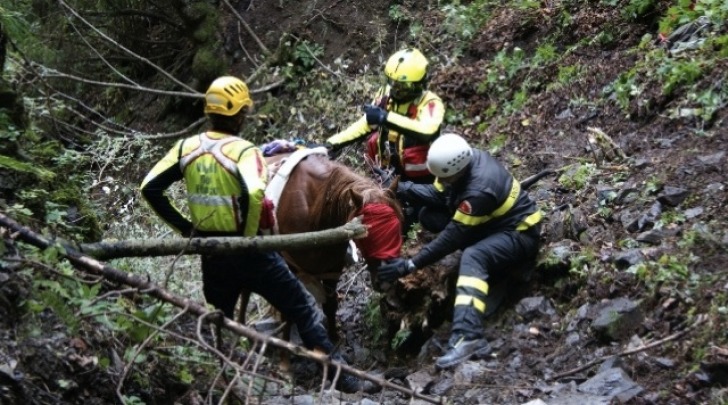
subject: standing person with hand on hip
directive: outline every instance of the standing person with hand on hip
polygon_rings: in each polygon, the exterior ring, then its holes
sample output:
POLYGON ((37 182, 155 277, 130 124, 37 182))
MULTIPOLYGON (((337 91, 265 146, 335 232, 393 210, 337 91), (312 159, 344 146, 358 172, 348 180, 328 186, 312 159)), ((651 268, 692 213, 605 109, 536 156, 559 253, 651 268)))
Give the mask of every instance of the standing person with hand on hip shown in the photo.
POLYGON ((393 281, 414 271, 434 263, 457 250, 462 250, 456 289, 452 326, 447 352, 436 360, 436 366, 441 369, 452 367, 475 355, 486 355, 492 350, 484 335, 483 317, 489 304, 490 286, 515 275, 523 265, 535 259, 539 249, 541 213, 526 191, 521 189, 519 182, 495 159, 487 152, 472 148, 465 139, 455 134, 444 134, 432 144, 427 157, 427 168, 436 178, 433 185, 421 185, 410 182, 401 182, 397 193, 401 199, 423 205, 418 217, 424 228, 438 233, 435 239, 425 246, 412 259, 399 259, 379 268, 377 279, 384 282, 393 281))
MULTIPOLYGON (((254 144, 237 136, 243 126, 246 116, 253 106, 247 85, 237 77, 223 76, 213 81, 205 95, 205 112, 211 127, 209 131, 178 141, 162 160, 155 165, 142 182, 141 193, 152 208, 165 222, 185 237, 255 236, 274 227, 273 204, 263 196, 268 179, 268 170, 261 152, 254 144), (164 192, 176 181, 185 181, 190 220, 180 213, 164 192)), ((323 317, 313 298, 291 271, 278 252, 251 251, 221 255, 202 255, 201 261, 204 297, 208 302, 223 312, 226 317, 233 318, 235 306, 243 287, 262 296, 290 321, 295 323, 306 348, 332 354, 333 359, 344 362, 339 353, 332 353, 334 348, 322 323, 323 317)), ((339 379, 339 390, 353 392, 360 390, 360 380, 344 373, 339 379)))

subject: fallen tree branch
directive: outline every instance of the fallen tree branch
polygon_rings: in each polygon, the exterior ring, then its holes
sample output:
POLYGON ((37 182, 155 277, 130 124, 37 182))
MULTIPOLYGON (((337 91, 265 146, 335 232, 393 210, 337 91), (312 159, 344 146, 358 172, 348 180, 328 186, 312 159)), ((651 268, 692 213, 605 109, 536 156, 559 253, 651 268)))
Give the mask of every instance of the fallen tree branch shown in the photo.
POLYGON ((105 241, 75 246, 71 245, 67 247, 100 260, 122 257, 139 257, 162 256, 182 254, 210 254, 229 253, 250 250, 267 251, 298 250, 331 245, 344 242, 348 240, 361 238, 367 236, 367 228, 361 222, 361 218, 356 218, 348 223, 339 227, 320 231, 295 234, 248 237, 216 237, 183 239, 179 238, 169 239, 156 239, 113 241, 105 241))
POLYGON ((613 355, 607 355, 600 357, 588 362, 581 366, 555 375, 544 380, 551 381, 575 374, 607 360, 615 356, 622 357, 640 352, 659 346, 663 344, 680 338, 693 330, 698 326, 707 320, 708 316, 701 315, 693 324, 682 330, 657 341, 618 353, 613 355))
MULTIPOLYGON (((103 276, 106 280, 137 288, 143 293, 160 300, 181 308, 185 308, 189 313, 201 317, 207 317, 214 312, 197 302, 171 293, 149 280, 138 275, 124 272, 114 268, 91 257, 84 255, 73 249, 66 248, 62 255, 81 271, 103 276)), ((414 390, 398 385, 345 364, 330 360, 328 355, 309 350, 284 340, 263 334, 227 318, 223 318, 221 326, 240 336, 269 344, 288 351, 296 355, 339 368, 344 372, 357 377, 400 392, 415 398, 434 404, 444 404, 445 398, 434 398, 419 393, 414 390)), ((15 238, 19 238, 25 242, 42 249, 58 245, 18 223, 0 212, 0 226, 8 228, 15 238)))

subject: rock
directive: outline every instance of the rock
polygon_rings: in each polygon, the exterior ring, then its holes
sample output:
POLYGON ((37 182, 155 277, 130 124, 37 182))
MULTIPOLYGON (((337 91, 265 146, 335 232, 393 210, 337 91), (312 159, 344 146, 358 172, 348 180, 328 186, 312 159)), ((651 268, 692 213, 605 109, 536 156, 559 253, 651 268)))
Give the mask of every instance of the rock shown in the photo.
POLYGON ((655 229, 640 233, 635 239, 637 241, 654 245, 659 245, 664 237, 664 233, 662 231, 655 229))
POLYGON ((479 362, 469 361, 465 361, 456 367, 454 374, 454 381, 456 385, 464 385, 471 384, 476 378, 484 375, 488 372, 486 368, 482 366, 479 362))
POLYGON ((607 359, 601 364, 597 373, 598 374, 611 369, 614 368, 620 368, 622 367, 624 363, 620 356, 612 356, 607 359))
POLYGON ((724 360, 722 361, 701 362, 700 368, 708 377, 707 383, 712 386, 724 387, 728 385, 728 362, 724 360))
POLYGON ((448 378, 446 377, 436 382, 430 389, 430 395, 442 396, 447 394, 454 386, 454 382, 452 378, 448 378))
POLYGON ((634 221, 628 225, 627 230, 630 232, 636 232, 644 230, 653 227, 655 223, 659 217, 662 213, 662 204, 657 200, 651 207, 648 211, 640 216, 634 221))
POLYGON ((630 203, 636 200, 639 196, 639 189, 635 187, 630 186, 626 186, 620 190, 617 195, 615 199, 615 203, 621 205, 630 203))
POLYGON ((556 314, 554 307, 548 299, 544 297, 529 297, 521 300, 516 306, 516 313, 517 313, 527 320, 531 320, 541 316, 552 316, 556 314))
POLYGON ((615 265, 620 269, 625 269, 642 262, 646 259, 639 249, 631 249, 626 251, 621 252, 615 256, 614 261, 615 265))
POLYGON ((675 367, 675 363, 676 362, 671 359, 666 358, 662 357, 658 357, 653 359, 654 363, 662 368, 667 369, 672 369, 675 367))
POLYGON ((687 219, 691 219, 696 217, 702 214, 704 210, 702 207, 694 207, 696 208, 687 209, 684 213, 687 219))
POLYGON ((696 159, 703 165, 708 166, 718 166, 725 156, 725 152, 722 151, 714 154, 700 156, 696 159))
POLYGON ((684 201, 689 195, 689 191, 683 188, 666 186, 663 191, 658 197, 658 201, 662 204, 667 206, 674 207, 678 205, 684 201))
POLYGON ((649 159, 645 158, 637 158, 632 166, 637 169, 642 169, 647 167, 651 165, 651 161, 649 159))
POLYGON ((722 183, 715 182, 710 184, 706 187, 706 191, 707 191, 712 194, 714 194, 723 191, 725 187, 722 183))
POLYGON ((633 332, 639 328, 643 319, 643 315, 639 307, 639 303, 625 298, 617 298, 617 299, 601 303, 596 310, 597 314, 591 326, 597 337, 605 341, 618 341, 630 336, 633 332))
POLYGON ((421 370, 416 372, 405 377, 405 381, 408 387, 414 391, 419 393, 423 393, 427 392, 427 388, 434 383, 434 378, 425 370, 421 370))
POLYGON ((575 332, 570 332, 565 339, 565 344, 569 346, 577 346, 578 344, 581 340, 581 338, 578 332, 574 331, 575 332))
POLYGON ((584 393, 606 397, 612 399, 616 399, 622 403, 626 402, 644 390, 638 385, 620 368, 615 367, 601 372, 578 386, 578 391, 584 393))

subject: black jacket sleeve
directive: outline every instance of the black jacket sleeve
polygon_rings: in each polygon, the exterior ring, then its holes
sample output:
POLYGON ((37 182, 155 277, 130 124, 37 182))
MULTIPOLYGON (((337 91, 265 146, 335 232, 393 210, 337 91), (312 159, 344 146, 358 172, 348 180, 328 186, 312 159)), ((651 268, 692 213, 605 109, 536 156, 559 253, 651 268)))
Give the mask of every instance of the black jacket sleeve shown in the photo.
POLYGON ((193 227, 193 223, 183 216, 172 204, 169 198, 165 195, 165 191, 175 182, 184 178, 178 165, 172 165, 166 170, 147 182, 141 189, 142 195, 156 213, 166 222, 171 226, 176 229, 184 236, 191 236, 193 227))

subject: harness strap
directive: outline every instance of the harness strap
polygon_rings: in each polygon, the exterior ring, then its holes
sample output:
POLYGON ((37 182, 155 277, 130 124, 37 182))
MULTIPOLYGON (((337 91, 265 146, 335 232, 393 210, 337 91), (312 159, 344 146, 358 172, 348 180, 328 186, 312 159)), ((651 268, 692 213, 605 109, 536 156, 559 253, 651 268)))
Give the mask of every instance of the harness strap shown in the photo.
MULTIPOLYGON (((279 201, 282 193, 291 173, 298 163, 306 157, 313 154, 327 155, 327 150, 324 146, 315 148, 299 149, 285 159, 282 164, 272 176, 265 190, 265 196, 273 202, 273 211, 276 216, 279 201)), ((278 234, 277 220, 274 229, 274 234, 278 234)))
POLYGON ((206 132, 200 135, 200 146, 186 155, 179 158, 181 171, 183 172, 190 163, 199 157, 205 154, 211 154, 219 164, 232 174, 239 176, 236 162, 221 151, 223 147, 230 143, 243 140, 239 138, 230 137, 217 140, 209 137, 206 132))

